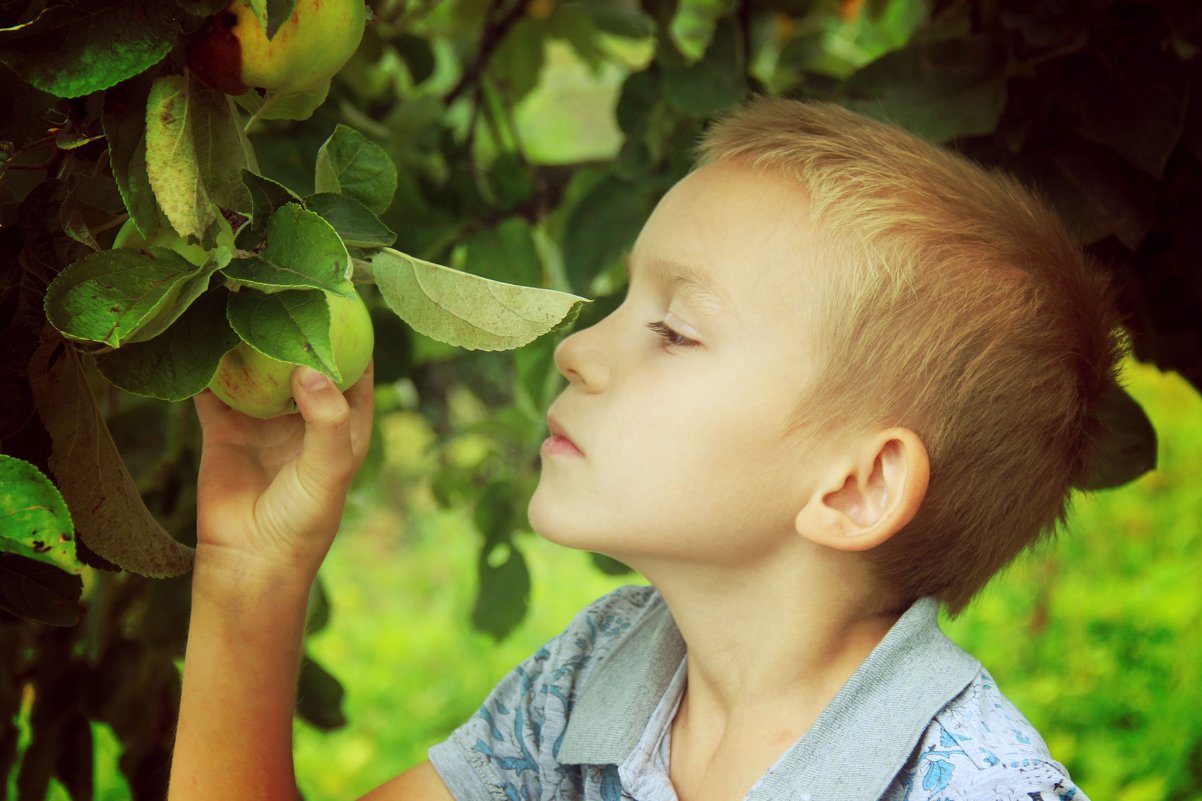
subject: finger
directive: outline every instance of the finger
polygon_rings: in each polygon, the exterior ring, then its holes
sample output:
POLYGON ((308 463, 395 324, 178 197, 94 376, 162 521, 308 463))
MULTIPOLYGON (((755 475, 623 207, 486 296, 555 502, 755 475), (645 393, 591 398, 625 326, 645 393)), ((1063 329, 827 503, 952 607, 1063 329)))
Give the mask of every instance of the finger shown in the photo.
POLYGON ((202 431, 228 418, 234 411, 214 394, 211 390, 206 389, 193 397, 194 405, 202 431))
POLYGON ((297 465, 300 479, 308 491, 317 496, 326 496, 343 493, 353 471, 353 455, 351 443, 351 410, 347 400, 332 381, 316 370, 306 367, 299 367, 292 372, 292 386, 295 400, 305 425, 305 433, 297 465))
POLYGON ((344 393, 351 410, 351 438, 356 469, 362 464, 370 444, 372 426, 374 418, 374 360, 371 360, 359 380, 344 393))

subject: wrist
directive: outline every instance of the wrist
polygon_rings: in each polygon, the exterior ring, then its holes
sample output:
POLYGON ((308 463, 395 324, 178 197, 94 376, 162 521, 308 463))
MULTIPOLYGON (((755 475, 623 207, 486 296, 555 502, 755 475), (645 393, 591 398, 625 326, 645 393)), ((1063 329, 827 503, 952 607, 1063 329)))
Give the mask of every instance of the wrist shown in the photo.
POLYGON ((299 606, 301 613, 305 610, 309 593, 316 576, 316 569, 309 570, 210 545, 201 544, 197 548, 193 570, 192 589, 193 602, 215 604, 233 613, 244 614, 260 608, 275 616, 289 607, 299 606))

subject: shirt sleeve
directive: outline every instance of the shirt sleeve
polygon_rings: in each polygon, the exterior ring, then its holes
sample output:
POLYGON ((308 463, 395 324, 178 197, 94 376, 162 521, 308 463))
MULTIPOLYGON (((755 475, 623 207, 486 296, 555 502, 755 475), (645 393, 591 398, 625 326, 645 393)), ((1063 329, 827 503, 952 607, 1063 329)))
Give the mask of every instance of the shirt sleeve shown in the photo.
MULTIPOLYGON (((448 739, 429 748, 428 755, 432 764, 457 801, 522 801, 544 797, 544 784, 579 785, 580 779, 558 763, 556 756, 565 731, 576 684, 583 679, 592 658, 607 649, 623 628, 607 625, 616 609, 624 610, 641 602, 648 588, 625 587, 607 595, 581 612, 568 627, 504 677, 473 716, 453 731, 448 739)), ((571 797, 577 794, 562 786, 563 791, 551 794, 555 797, 571 797)))

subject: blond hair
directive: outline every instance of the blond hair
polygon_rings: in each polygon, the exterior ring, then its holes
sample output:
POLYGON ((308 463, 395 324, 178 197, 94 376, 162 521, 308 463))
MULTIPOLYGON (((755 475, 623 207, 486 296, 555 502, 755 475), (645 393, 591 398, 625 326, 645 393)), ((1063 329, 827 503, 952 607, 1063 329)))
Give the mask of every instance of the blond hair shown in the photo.
POLYGON ((1051 209, 1009 176, 988 170, 900 129, 831 104, 757 97, 709 127, 699 144, 697 166, 729 158, 794 177, 804 189, 818 236, 807 274, 816 280, 814 332, 819 339, 819 391, 800 401, 790 429, 841 424, 909 427, 923 439, 932 466, 927 494, 915 519, 887 542, 866 554, 898 600, 934 595, 954 614, 1023 549, 1064 523, 1071 489, 1084 475, 1100 429, 1099 410, 1104 395, 1114 383, 1125 346, 1111 284, 1082 253, 1051 209))

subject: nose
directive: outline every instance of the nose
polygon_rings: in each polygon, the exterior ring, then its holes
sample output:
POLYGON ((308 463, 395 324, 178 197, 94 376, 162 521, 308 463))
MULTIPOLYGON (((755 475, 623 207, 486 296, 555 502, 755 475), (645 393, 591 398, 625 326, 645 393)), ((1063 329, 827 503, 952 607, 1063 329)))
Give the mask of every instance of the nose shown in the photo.
POLYGON ((609 379, 609 368, 601 347, 601 337, 598 330, 604 320, 588 328, 577 331, 562 340, 555 348, 554 359, 558 371, 573 385, 578 385, 587 391, 599 391, 609 379))

